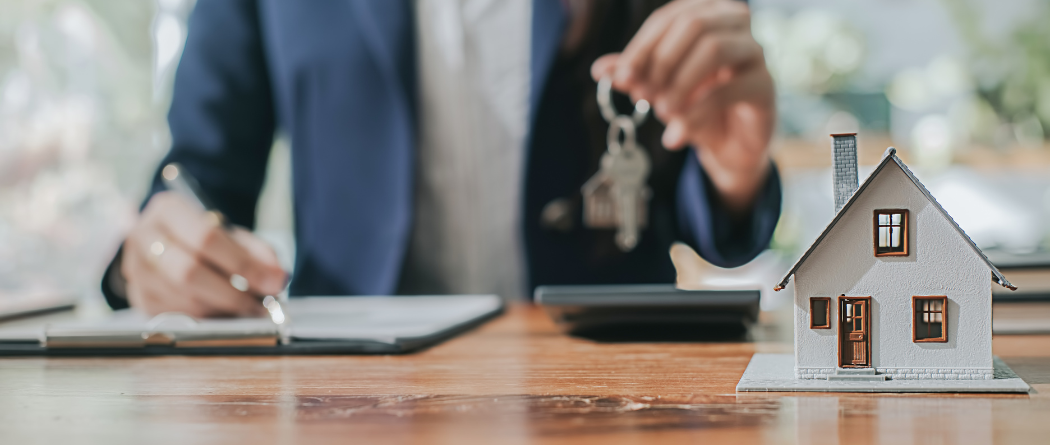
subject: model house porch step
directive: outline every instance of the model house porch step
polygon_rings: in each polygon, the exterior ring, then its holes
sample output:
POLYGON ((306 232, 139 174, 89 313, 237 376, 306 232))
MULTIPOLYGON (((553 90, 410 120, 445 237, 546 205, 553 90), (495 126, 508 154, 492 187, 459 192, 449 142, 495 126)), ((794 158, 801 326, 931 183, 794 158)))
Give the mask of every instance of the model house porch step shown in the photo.
POLYGON ((876 374, 874 368, 838 368, 835 374, 827 376, 827 380, 832 381, 885 381, 887 376, 876 374))

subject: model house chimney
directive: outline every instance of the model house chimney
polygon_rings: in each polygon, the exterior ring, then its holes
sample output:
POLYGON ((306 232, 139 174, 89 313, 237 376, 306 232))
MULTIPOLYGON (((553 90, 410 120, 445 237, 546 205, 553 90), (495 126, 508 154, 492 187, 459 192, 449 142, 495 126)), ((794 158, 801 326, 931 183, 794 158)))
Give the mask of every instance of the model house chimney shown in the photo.
POLYGON ((856 133, 845 133, 843 134, 832 134, 833 141, 832 146, 833 170, 833 188, 836 214, 840 211, 859 186, 856 138, 856 133))

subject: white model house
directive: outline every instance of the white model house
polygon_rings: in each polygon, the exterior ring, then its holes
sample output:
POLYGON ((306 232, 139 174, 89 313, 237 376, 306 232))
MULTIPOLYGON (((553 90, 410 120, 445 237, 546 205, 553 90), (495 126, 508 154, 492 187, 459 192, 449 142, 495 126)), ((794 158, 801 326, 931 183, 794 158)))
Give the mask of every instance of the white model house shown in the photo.
POLYGON ((880 379, 970 379, 993 379, 991 281, 1015 290, 897 156, 892 147, 866 181, 857 188, 856 134, 833 135, 834 176, 836 211, 834 219, 777 286, 781 291, 794 275, 795 353, 795 378, 800 379, 830 379, 866 375, 880 379))

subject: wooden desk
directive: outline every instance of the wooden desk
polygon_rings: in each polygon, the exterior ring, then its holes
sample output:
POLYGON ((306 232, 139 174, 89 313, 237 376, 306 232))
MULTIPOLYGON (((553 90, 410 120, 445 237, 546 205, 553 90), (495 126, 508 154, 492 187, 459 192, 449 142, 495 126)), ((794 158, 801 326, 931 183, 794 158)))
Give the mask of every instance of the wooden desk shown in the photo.
POLYGON ((521 306, 475 331, 418 354, 404 356, 85 359, 0 359, 0 443, 149 443, 192 444, 337 442, 342 443, 674 443, 865 443, 1049 443, 1050 431, 1050 337, 996 337, 995 350, 1038 391, 1029 396, 758 394, 733 392, 752 352, 790 352, 790 343, 602 344, 561 336, 539 308, 521 306))

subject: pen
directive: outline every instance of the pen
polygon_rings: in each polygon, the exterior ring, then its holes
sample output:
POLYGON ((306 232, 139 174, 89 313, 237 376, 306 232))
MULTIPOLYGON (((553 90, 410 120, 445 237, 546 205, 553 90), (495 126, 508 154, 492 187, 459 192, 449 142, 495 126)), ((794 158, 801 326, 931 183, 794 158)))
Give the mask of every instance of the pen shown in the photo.
MULTIPOLYGON (((193 176, 178 163, 169 163, 162 170, 161 174, 163 183, 167 189, 180 195, 196 203, 211 216, 217 219, 219 224, 226 230, 232 230, 232 225, 217 208, 204 192, 199 183, 193 176)), ((262 300, 262 304, 269 314, 273 322, 282 327, 287 319, 282 306, 278 299, 272 295, 265 295, 262 300)), ((231 286, 242 292, 247 292, 249 288, 248 280, 240 274, 231 274, 230 279, 231 286)))

